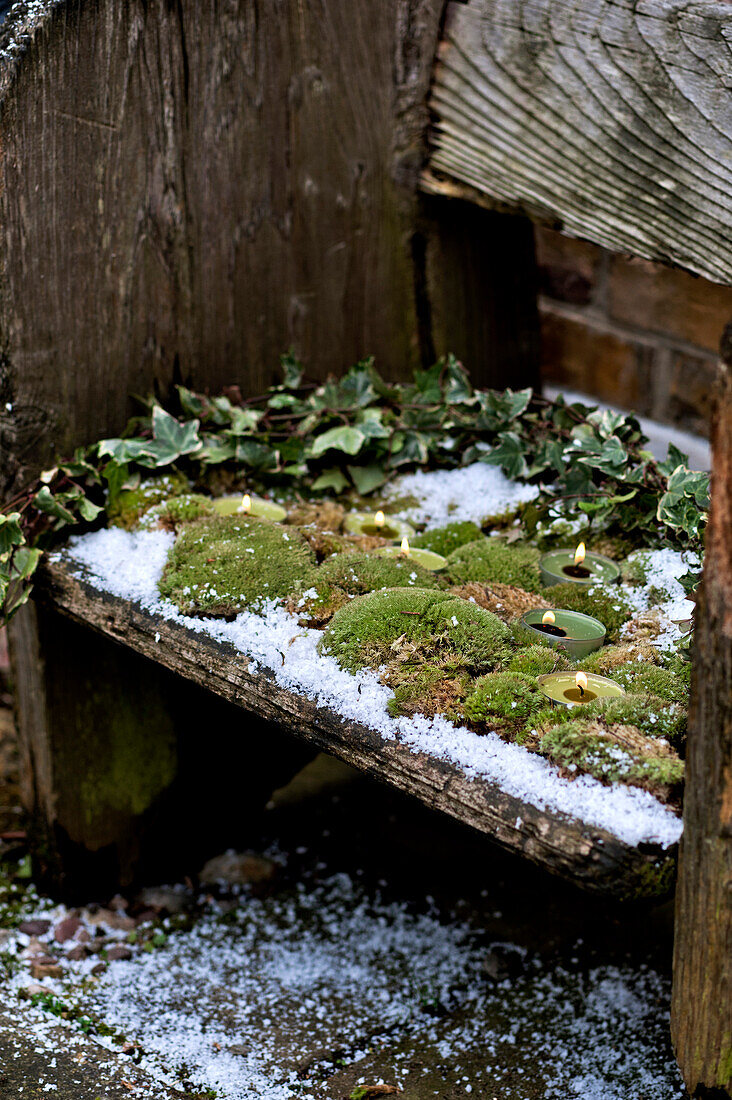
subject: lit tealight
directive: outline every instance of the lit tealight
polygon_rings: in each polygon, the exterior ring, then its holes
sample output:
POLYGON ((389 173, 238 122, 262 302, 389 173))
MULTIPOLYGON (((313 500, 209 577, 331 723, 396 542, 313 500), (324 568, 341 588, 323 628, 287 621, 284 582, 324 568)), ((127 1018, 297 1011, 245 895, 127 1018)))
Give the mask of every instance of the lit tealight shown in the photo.
POLYGON ((583 696, 588 686, 588 680, 586 674, 581 671, 577 671, 575 678, 575 684, 580 693, 580 696, 583 696))
POLYGON ((374 526, 378 528, 384 527, 385 523, 385 515, 383 511, 380 510, 375 513, 374 518, 374 526))
POLYGON ((402 540, 400 550, 400 552, 406 556, 410 556, 410 548, 408 538, 405 536, 402 540))
POLYGON ((546 611, 542 617, 542 625, 554 625, 556 620, 555 615, 553 611, 549 610, 550 611, 546 611))
POLYGON ((239 509, 242 513, 246 514, 250 514, 252 506, 251 498, 249 494, 244 494, 242 498, 241 504, 239 509))
POLYGON ((574 565, 580 565, 584 562, 586 554, 586 548, 584 542, 580 542, 576 549, 574 557, 574 565))

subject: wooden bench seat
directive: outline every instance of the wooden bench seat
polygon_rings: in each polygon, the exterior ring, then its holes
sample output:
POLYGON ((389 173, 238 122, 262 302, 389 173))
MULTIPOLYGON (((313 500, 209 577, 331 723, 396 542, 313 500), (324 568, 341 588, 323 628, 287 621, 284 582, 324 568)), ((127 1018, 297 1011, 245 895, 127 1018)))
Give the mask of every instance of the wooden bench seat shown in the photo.
POLYGON ((145 610, 139 605, 97 589, 78 562, 66 563, 58 559, 42 568, 36 599, 46 606, 163 666, 251 714, 278 725, 296 737, 409 794, 481 832, 506 848, 575 881, 583 887, 620 897, 650 896, 671 885, 676 851, 650 842, 634 847, 608 831, 555 812, 537 808, 484 779, 469 778, 459 766, 418 751, 321 706, 304 696, 282 687, 268 670, 249 671, 246 658, 232 645, 145 610))

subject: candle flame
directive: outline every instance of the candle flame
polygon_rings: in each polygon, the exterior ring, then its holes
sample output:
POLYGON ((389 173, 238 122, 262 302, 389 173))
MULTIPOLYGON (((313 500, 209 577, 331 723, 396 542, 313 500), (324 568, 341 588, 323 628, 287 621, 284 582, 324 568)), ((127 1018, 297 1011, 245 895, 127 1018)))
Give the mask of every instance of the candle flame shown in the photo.
POLYGON ((575 678, 576 685, 582 695, 588 686, 588 682, 587 677, 585 673, 581 671, 578 671, 575 678))
POLYGON ((586 554, 586 550, 584 542, 581 542, 578 546, 575 552, 574 559, 574 565, 580 565, 584 561, 586 554))
POLYGON ((375 513, 374 518, 374 525, 378 528, 382 528, 385 524, 385 516, 383 511, 380 510, 375 513))
POLYGON ((240 511, 248 515, 251 511, 251 498, 249 494, 244 494, 241 501, 240 511))
POLYGON ((553 612, 549 610, 545 612, 542 618, 542 625, 553 625, 555 622, 555 616, 553 612))
POLYGON ((410 554, 410 548, 407 536, 402 539, 400 550, 401 553, 407 556, 411 555, 410 554))

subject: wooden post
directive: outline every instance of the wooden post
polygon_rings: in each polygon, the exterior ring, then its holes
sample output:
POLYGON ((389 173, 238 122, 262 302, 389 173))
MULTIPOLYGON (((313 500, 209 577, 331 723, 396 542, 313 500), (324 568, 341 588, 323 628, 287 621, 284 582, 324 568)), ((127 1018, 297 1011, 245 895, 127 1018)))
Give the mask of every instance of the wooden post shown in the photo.
POLYGON ((684 831, 681 847, 676 903, 673 992, 671 1026, 677 1057, 689 1093, 694 1097, 722 1100, 732 1097, 732 323, 725 332, 713 430, 712 500, 703 579, 698 602, 684 807, 684 831))

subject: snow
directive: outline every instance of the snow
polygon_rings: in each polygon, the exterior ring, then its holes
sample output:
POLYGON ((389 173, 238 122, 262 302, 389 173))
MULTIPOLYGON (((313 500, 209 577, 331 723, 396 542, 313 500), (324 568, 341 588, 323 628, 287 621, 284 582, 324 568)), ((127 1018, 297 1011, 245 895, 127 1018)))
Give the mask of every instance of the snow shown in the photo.
MULTIPOLYGON (((111 963, 101 978, 88 980, 86 963, 67 963, 67 979, 48 983, 48 990, 139 1046, 140 1069, 160 1084, 193 1091, 212 1089, 224 1100, 324 1100, 321 1069, 331 1069, 335 1050, 343 1065, 358 1065, 365 1082, 378 1076, 403 1087, 436 1064, 479 1096, 516 1100, 518 1078, 526 1082, 526 1093, 552 1100, 631 1100, 671 1100, 684 1094, 666 1039, 669 981, 647 966, 589 965, 576 958, 557 962, 497 937, 487 943, 482 919, 438 915, 431 901, 387 900, 342 872, 323 877, 315 869, 276 893, 259 898, 242 889, 225 905, 209 897, 190 931, 169 930, 164 947, 148 952, 136 949, 132 961, 111 963), (486 980, 485 962, 492 956, 513 959, 509 976, 486 980)), ((29 1010, 40 1050, 59 1050, 61 1020, 29 1010)), ((12 1009, 13 1000, 28 978, 25 972, 14 976, 0 995, 0 1007, 12 1009)), ((5 951, 20 950, 27 938, 15 933, 5 951)), ((61 1050, 80 1041, 69 1024, 61 1050)), ((110 1052, 120 1050, 113 1037, 95 1036, 110 1052)), ((41 940, 52 943, 53 927, 41 940)))
POLYGON ((683 827, 679 817, 644 790, 619 785, 607 787, 587 775, 570 781, 562 777, 547 760, 515 744, 508 744, 492 732, 479 736, 464 727, 455 727, 442 717, 390 718, 386 707, 391 693, 370 671, 354 676, 342 670, 333 658, 317 654, 320 632, 298 626, 296 618, 272 602, 259 614, 243 611, 232 622, 182 616, 171 602, 161 600, 156 587, 174 537, 167 532, 128 532, 112 527, 73 540, 61 557, 85 568, 98 589, 135 602, 152 614, 233 645, 251 658, 253 664, 273 673, 278 683, 351 720, 376 730, 387 740, 397 740, 415 750, 457 765, 469 778, 487 780, 534 807, 579 819, 588 825, 608 830, 630 846, 650 841, 667 847, 678 841, 683 827))
POLYGON ((425 524, 429 529, 443 526, 448 523, 471 521, 478 523, 490 516, 498 516, 514 510, 522 503, 535 499, 539 492, 538 487, 521 482, 509 480, 499 468, 482 462, 477 462, 459 469, 425 472, 421 470, 399 477, 385 489, 384 495, 388 500, 412 495, 419 503, 405 508, 399 514, 413 524, 425 524))

